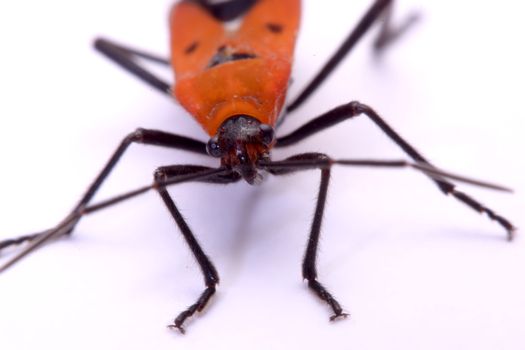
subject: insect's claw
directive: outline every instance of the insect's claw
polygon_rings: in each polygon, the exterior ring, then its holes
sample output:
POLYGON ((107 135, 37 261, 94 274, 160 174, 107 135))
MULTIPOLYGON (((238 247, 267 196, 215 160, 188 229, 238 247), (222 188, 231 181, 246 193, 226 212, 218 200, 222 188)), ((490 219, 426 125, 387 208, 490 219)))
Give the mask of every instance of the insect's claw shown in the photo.
POLYGON ((331 322, 343 319, 345 319, 351 315, 349 314, 344 312, 340 312, 342 313, 332 315, 330 318, 330 320, 331 322))
POLYGON ((507 231, 507 241, 512 242, 515 238, 517 229, 514 226, 507 231))
POLYGON ((183 325, 170 324, 172 325, 168 325, 167 327, 172 330, 178 330, 181 334, 185 334, 186 332, 184 328, 184 327, 181 326, 183 325))

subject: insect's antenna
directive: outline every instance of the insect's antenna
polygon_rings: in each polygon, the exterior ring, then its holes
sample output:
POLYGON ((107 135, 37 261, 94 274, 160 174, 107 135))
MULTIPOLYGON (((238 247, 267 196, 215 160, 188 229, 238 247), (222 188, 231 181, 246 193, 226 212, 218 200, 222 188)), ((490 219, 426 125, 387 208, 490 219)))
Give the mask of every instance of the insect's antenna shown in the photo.
POLYGON ((493 190, 505 192, 513 193, 512 189, 501 185, 481 180, 479 180, 445 171, 441 169, 435 168, 434 166, 424 163, 411 163, 410 166, 415 169, 420 170, 430 177, 440 181, 440 178, 445 178, 472 185, 493 190))
POLYGON ((507 187, 486 181, 471 178, 466 176, 460 175, 440 169, 428 164, 419 162, 410 162, 402 160, 336 160, 332 163, 337 164, 352 166, 392 167, 409 167, 419 171, 436 180, 442 180, 447 179, 480 187, 499 191, 512 193, 514 191, 507 187))
POLYGON ((308 154, 298 155, 282 161, 260 161, 258 165, 265 169, 279 172, 282 171, 286 172, 310 169, 321 169, 328 168, 335 164, 347 166, 366 167, 397 168, 412 168, 422 173, 435 180, 451 180, 493 190, 512 193, 513 189, 486 181, 476 179, 446 171, 425 163, 402 160, 357 159, 341 159, 335 160, 323 155, 320 157, 312 159, 302 157, 308 154))

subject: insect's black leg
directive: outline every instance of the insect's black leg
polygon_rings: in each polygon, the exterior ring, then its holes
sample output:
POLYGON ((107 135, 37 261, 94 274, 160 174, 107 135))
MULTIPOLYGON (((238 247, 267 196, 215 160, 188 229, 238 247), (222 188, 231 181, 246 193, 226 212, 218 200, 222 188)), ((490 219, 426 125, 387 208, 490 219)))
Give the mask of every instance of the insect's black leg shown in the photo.
POLYGON ((91 185, 76 207, 78 209, 84 206, 89 202, 105 179, 118 161, 131 144, 138 143, 185 150, 206 155, 206 144, 200 141, 183 136, 178 135, 156 130, 152 130, 139 128, 124 138, 120 145, 95 180, 91 185))
POLYGON ((286 108, 287 114, 293 111, 301 105, 324 81, 355 46, 360 39, 364 36, 375 22, 383 16, 385 19, 382 25, 381 30, 375 45, 378 50, 383 48, 395 39, 407 29, 415 20, 415 16, 412 16, 398 28, 393 28, 390 22, 390 16, 393 5, 393 0, 376 0, 342 44, 330 58, 316 75, 301 92, 286 108))
POLYGON ((37 238, 43 234, 42 232, 38 233, 30 234, 14 238, 0 241, 0 252, 4 249, 12 246, 22 244, 22 243, 31 241, 37 238))
MULTIPOLYGON (((206 144, 200 141, 186 137, 156 130, 138 129, 125 137, 102 170, 90 186, 84 195, 63 223, 63 227, 60 228, 61 233, 55 237, 71 233, 81 216, 84 209, 124 153, 132 143, 139 143, 179 149, 195 152, 197 153, 206 154, 206 144)), ((11 239, 0 241, 0 250, 8 247, 26 242, 32 241, 46 235, 49 231, 56 231, 57 227, 53 229, 34 234, 22 236, 15 239, 11 239)))
MULTIPOLYGON (((174 321, 169 327, 177 329, 184 333, 183 323, 197 311, 202 311, 214 293, 217 285, 219 281, 219 277, 215 267, 202 249, 199 243, 186 222, 182 216, 168 192, 165 184, 171 177, 180 175, 182 171, 198 171, 201 169, 183 169, 179 166, 174 166, 170 167, 160 167, 155 173, 155 178, 156 188, 179 228, 199 265, 203 274, 206 288, 194 304, 191 305, 177 316, 174 321)), ((202 181, 218 183, 231 183, 239 180, 241 176, 231 173, 228 174, 204 179, 202 181)))
MULTIPOLYGON (((318 132, 343 121, 363 114, 370 118, 374 123, 408 155, 414 160, 424 164, 431 165, 418 151, 407 142, 393 129, 370 107, 357 101, 354 101, 338 107, 310 121, 289 134, 277 139, 276 147, 283 147, 294 144, 318 132)), ((472 209, 480 213, 484 213, 503 227, 504 227, 508 234, 508 239, 511 240, 515 230, 514 226, 506 219, 468 195, 462 192, 456 190, 453 184, 445 180, 437 179, 432 179, 444 194, 449 194, 472 209)))
POLYGON ((334 313, 330 318, 330 320, 334 320, 338 318, 345 318, 348 314, 343 312, 343 310, 339 303, 317 279, 317 271, 316 266, 318 246, 322 220, 325 206, 330 176, 330 168, 321 169, 321 179, 316 207, 307 246, 302 268, 303 277, 308 281, 308 286, 315 292, 318 297, 326 302, 332 309, 334 313))
POLYGON ((103 47, 112 47, 121 51, 125 54, 131 56, 135 56, 157 63, 170 66, 170 61, 166 58, 133 48, 128 47, 121 44, 118 44, 107 39, 101 38, 96 38, 94 44, 95 48, 99 49, 100 51, 104 51, 103 47))
POLYGON ((412 13, 408 16, 405 19, 402 23, 395 27, 393 26, 391 22, 393 10, 393 3, 391 2, 384 11, 383 15, 383 19, 381 22, 381 28, 379 34, 376 39, 374 43, 374 49, 377 54, 381 54, 385 49, 387 47, 398 38, 416 22, 418 21, 419 17, 417 13, 412 13))
POLYGON ((325 205, 330 176, 330 168, 332 164, 331 160, 325 155, 316 153, 308 153, 291 157, 282 162, 271 162, 260 165, 274 175, 282 175, 292 173, 301 170, 316 168, 321 168, 321 179, 315 211, 303 263, 302 270, 303 278, 307 280, 309 288, 321 299, 330 306, 334 313, 329 319, 332 320, 347 316, 338 302, 317 279, 316 261, 317 255, 320 232, 325 205))
POLYGON ((132 49, 115 43, 106 39, 100 38, 97 38, 94 43, 95 48, 115 62, 117 64, 131 73, 154 88, 165 94, 170 95, 171 85, 156 76, 144 68, 136 62, 136 58, 143 58, 158 63, 169 65, 169 61, 151 54, 132 49))

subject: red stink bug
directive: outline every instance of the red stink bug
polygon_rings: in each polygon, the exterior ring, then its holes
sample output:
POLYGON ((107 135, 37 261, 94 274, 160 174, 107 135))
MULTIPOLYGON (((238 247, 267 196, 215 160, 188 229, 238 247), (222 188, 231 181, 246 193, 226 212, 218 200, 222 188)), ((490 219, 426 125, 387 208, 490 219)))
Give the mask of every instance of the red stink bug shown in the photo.
POLYGON ((511 237, 513 226, 504 218, 467 195, 454 189, 448 180, 471 181, 439 170, 429 165, 423 157, 382 119, 371 107, 355 101, 334 108, 286 135, 275 136, 276 127, 289 115, 317 88, 353 47, 357 40, 380 18, 385 20, 376 42, 379 50, 397 37, 402 26, 389 26, 390 1, 375 2, 339 50, 308 86, 285 106, 285 98, 291 67, 295 36, 299 20, 299 2, 259 0, 212 4, 199 1, 181 1, 172 10, 172 64, 177 80, 173 87, 146 70, 137 61, 138 57, 164 64, 167 60, 103 39, 96 40, 96 48, 158 90, 176 98, 201 124, 210 137, 207 143, 193 139, 160 131, 141 129, 128 135, 102 172, 70 215, 56 227, 41 233, 3 242, 3 248, 29 241, 30 245, 5 266, 10 265, 48 240, 70 233, 82 215, 90 213, 152 189, 158 191, 182 232, 204 273, 206 288, 197 301, 177 317, 172 326, 182 330, 183 322, 196 311, 201 311, 215 291, 218 276, 211 262, 193 236, 166 189, 169 185, 190 181, 199 181, 224 184, 244 180, 251 184, 256 184, 264 172, 281 175, 308 169, 321 169, 322 175, 319 197, 303 266, 303 275, 312 290, 333 309, 333 319, 345 316, 339 304, 317 280, 315 261, 318 239, 331 166, 335 164, 354 166, 413 167, 430 176, 442 191, 455 197, 472 208, 487 214, 506 229, 511 237), (415 162, 380 160, 334 160, 321 153, 303 153, 278 162, 270 160, 270 152, 273 147, 283 147, 296 143, 325 128, 360 115, 367 116, 388 136, 404 150, 415 162), (165 146, 209 155, 220 159, 221 166, 217 168, 188 165, 178 165, 158 168, 154 184, 99 203, 90 204, 92 196, 128 146, 134 142, 165 146), (223 22, 241 20, 233 34, 222 33, 223 22), (201 33, 196 30, 184 30, 196 24, 201 33))

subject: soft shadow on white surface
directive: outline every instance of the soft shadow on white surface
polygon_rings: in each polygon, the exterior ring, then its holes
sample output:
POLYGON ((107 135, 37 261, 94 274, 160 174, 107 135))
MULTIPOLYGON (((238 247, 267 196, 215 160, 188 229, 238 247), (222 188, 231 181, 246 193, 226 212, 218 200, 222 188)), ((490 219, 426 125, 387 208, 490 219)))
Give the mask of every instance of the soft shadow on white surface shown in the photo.
MULTIPOLYGON (((317 193, 319 174, 314 171, 287 178, 270 178, 257 189, 244 184, 222 187, 193 184, 174 188, 170 191, 223 277, 217 295, 205 312, 189 322, 184 337, 164 327, 203 290, 201 274, 157 194, 151 193, 83 220, 71 240, 62 240, 46 247, 0 276, 0 346, 5 349, 174 349, 298 348, 407 349, 522 349, 525 339, 524 239, 508 244, 500 227, 441 194, 427 179, 413 171, 336 168, 333 173, 319 257, 319 277, 352 315, 347 321, 328 323, 329 310, 308 291, 300 276, 300 266, 317 193)), ((168 53, 166 20, 169 0, 153 3, 112 0, 83 3, 55 0, 0 3, 0 88, 3 131, 0 141, 1 176, 0 235, 1 239, 53 226, 65 215, 125 134, 140 126, 183 133, 205 140, 204 132, 175 104, 149 89, 91 50, 91 42, 98 34, 164 54, 168 53)), ((315 96, 282 127, 284 132, 337 105, 356 99, 370 104, 427 157, 444 169, 508 185, 517 191, 513 196, 460 186, 519 226, 524 226, 523 97, 524 67, 522 5, 511 1, 482 4, 419 3, 412 0, 398 1, 397 17, 419 9, 423 19, 377 63, 372 57, 369 35, 315 96)), ((369 2, 306 1, 290 95, 296 95, 363 13, 369 2)), ((403 154, 364 117, 325 132, 300 145, 274 154, 275 159, 303 151, 321 151, 339 157, 405 158, 403 154)), ((137 146, 130 150, 100 193, 100 199, 149 182, 156 166, 176 163, 215 164, 213 160, 181 152, 137 146)))

